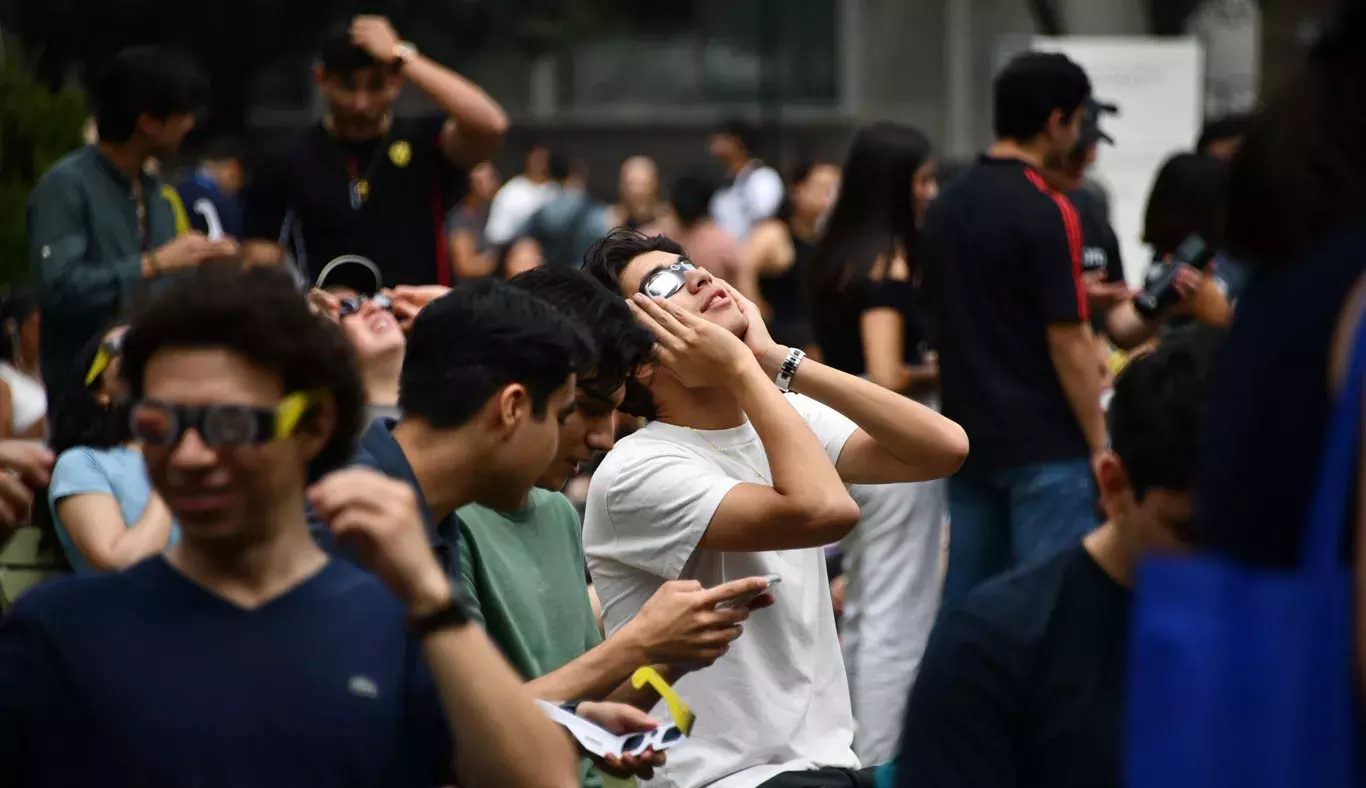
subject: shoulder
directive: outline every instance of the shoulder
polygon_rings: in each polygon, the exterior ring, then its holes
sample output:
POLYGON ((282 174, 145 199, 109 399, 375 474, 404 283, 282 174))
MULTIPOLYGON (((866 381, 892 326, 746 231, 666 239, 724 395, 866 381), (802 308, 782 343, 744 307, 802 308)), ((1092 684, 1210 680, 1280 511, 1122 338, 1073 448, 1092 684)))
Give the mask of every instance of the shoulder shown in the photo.
POLYGON ((971 592, 957 606, 946 613, 946 621, 951 617, 954 623, 945 627, 960 634, 969 633, 976 639, 987 640, 1004 648, 1031 649, 1041 642, 1055 611, 1057 598, 1073 560, 1075 550, 1084 549, 1078 546, 1060 551, 1040 561, 1013 570, 986 582, 971 592))
POLYGON ((78 445, 61 453, 53 467, 52 476, 54 480, 58 477, 76 473, 103 472, 104 467, 104 456, 108 452, 78 445))
POLYGON ((36 200, 46 195, 56 193, 67 195, 72 188, 77 188, 84 180, 84 170, 88 165, 86 159, 89 154, 83 149, 67 155, 47 170, 40 178, 32 193, 32 199, 36 200))
POLYGON ((45 582, 24 593, 15 603, 3 622, 28 622, 50 632, 69 627, 80 627, 93 616, 103 617, 118 607, 120 601, 135 589, 141 564, 120 573, 108 573, 65 575, 45 582))
POLYGON ((436 144, 448 121, 447 117, 440 115, 426 115, 414 117, 395 118, 392 136, 395 140, 408 140, 436 144))
POLYGON ((563 522, 570 522, 577 528, 579 518, 577 511, 574 506, 566 496, 561 493, 534 487, 530 495, 530 504, 544 517, 548 518, 552 517, 563 522))

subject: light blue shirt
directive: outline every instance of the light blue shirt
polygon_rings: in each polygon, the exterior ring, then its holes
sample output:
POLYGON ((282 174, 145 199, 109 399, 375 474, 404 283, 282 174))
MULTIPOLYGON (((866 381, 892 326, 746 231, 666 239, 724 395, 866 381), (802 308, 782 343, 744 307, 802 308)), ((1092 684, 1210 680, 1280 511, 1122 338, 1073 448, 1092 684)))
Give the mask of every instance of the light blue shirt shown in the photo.
MULTIPOLYGON (((94 571, 74 545, 66 528, 57 515, 57 503, 65 498, 83 494, 103 494, 112 496, 118 503, 125 527, 130 527, 142 517, 152 492, 141 453, 128 447, 104 449, 76 447, 62 453, 53 469, 49 491, 49 500, 59 541, 72 569, 79 574, 88 574, 94 571)), ((180 535, 179 525, 173 521, 168 545, 177 543, 180 535)))

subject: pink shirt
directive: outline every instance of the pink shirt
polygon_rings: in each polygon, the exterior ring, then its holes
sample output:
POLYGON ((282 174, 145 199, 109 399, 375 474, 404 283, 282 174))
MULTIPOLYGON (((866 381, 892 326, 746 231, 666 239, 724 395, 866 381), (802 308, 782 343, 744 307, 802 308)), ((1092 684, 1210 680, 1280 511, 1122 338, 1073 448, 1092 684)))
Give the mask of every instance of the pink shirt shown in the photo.
POLYGON ((713 275, 729 282, 733 282, 740 272, 741 266, 740 250, 735 240, 717 224, 709 220, 702 220, 689 229, 681 231, 676 238, 683 246, 694 264, 706 270, 713 275))

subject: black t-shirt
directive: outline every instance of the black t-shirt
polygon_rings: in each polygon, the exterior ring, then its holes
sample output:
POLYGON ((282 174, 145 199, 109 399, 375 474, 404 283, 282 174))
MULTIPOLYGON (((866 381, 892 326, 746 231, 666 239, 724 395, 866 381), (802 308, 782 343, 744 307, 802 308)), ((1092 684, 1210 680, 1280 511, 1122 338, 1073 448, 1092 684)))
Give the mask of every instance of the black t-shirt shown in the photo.
POLYGON ((309 786, 342 788, 450 785, 453 738, 420 645, 407 633, 404 606, 378 579, 344 562, 335 560, 288 592, 253 610, 244 610, 188 580, 158 555, 119 573, 63 578, 28 592, 0 624, 0 757, 6 786, 309 786))
POLYGON ((277 241, 288 218, 287 244, 293 244, 296 259, 311 281, 327 263, 342 255, 358 255, 373 261, 383 273, 383 284, 450 284, 451 276, 443 226, 447 212, 467 191, 468 174, 447 161, 440 147, 440 133, 446 119, 435 117, 414 119, 396 118, 389 133, 380 139, 359 143, 341 142, 319 125, 310 128, 265 165, 244 196, 244 237, 277 241), (352 198, 352 183, 365 181, 366 198, 356 208, 352 198))
POLYGON ((962 424, 974 446, 963 468, 967 472, 989 472, 1042 462, 1085 458, 1089 453, 1085 438, 1073 414, 1049 355, 1046 329, 1048 325, 1080 323, 1089 319, 1085 288, 1082 281, 1083 233, 1077 210, 1064 195, 1051 189, 1035 169, 1018 160, 984 157, 943 191, 928 209, 923 236, 924 284, 939 350, 944 415, 962 424))
POLYGON ((767 324, 774 341, 792 347, 807 347, 816 342, 808 313, 809 307, 806 292, 807 271, 810 259, 816 247, 793 234, 790 223, 784 221, 783 226, 791 240, 794 255, 791 267, 777 276, 761 277, 758 282, 761 295, 772 311, 767 324))
POLYGON ((907 707, 896 785, 908 788, 1068 788, 1102 788, 1120 785, 1122 724, 1129 592, 1105 573, 1081 544, 1061 551, 1042 562, 1012 572, 980 586, 942 618, 933 633, 907 707))
MULTIPOLYGON (((1083 254, 1082 269, 1085 274, 1104 272, 1104 281, 1113 283, 1126 281, 1118 240, 1103 205, 1092 192, 1082 188, 1067 195, 1069 199, 1077 209, 1081 223, 1083 239, 1083 254)), ((1105 314, 1095 312, 1091 317, 1092 327, 1098 335, 1105 332, 1105 314)))
POLYGON ((897 280, 867 281, 853 297, 849 305, 835 321, 820 321, 816 323, 816 339, 821 348, 824 363, 836 369, 855 375, 866 375, 866 361, 861 323, 861 314, 872 309, 888 308, 897 311, 902 317, 903 360, 911 364, 923 363, 922 338, 916 318, 914 286, 909 282, 897 280))

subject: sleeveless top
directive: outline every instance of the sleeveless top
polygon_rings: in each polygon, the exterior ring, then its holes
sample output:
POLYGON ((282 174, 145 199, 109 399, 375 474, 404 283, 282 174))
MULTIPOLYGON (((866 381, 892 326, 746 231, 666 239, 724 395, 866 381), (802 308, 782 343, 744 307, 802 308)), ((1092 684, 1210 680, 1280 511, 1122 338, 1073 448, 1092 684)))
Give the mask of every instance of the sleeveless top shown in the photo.
POLYGON ((8 362, 0 362, 0 378, 9 385, 11 394, 12 422, 11 426, 13 435, 21 435, 46 415, 47 402, 45 389, 41 383, 22 372, 8 362))
POLYGON ((1257 565, 1290 566, 1298 557, 1300 536, 1307 514, 1331 407, 1329 383, 1331 347, 1341 312, 1366 268, 1366 226, 1355 226, 1336 233, 1297 260, 1278 268, 1256 270, 1240 296, 1234 324, 1217 357, 1206 421, 1192 527, 1197 544, 1257 565))
POLYGON ((772 314, 768 322, 768 327, 773 338, 781 344, 799 348, 811 345, 815 340, 810 321, 805 289, 806 268, 816 246, 797 237, 788 222, 784 221, 783 226, 792 244, 794 254, 792 265, 779 276, 759 278, 759 288, 764 301, 772 308, 772 314))

